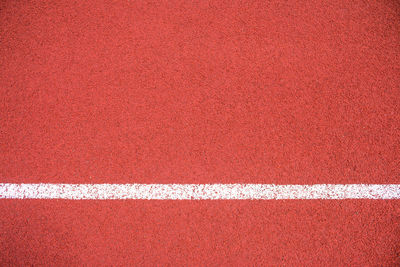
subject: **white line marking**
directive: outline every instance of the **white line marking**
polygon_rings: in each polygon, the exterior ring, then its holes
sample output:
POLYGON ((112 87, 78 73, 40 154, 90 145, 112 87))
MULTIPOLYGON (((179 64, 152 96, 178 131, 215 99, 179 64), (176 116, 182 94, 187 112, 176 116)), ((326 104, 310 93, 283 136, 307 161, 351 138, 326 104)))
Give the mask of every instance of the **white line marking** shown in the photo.
POLYGON ((251 199, 400 199, 400 184, 326 184, 304 185, 285 185, 263 184, 43 184, 20 184, 0 183, 0 199, 72 199, 76 200, 83 199, 127 199, 182 200, 213 200, 222 199, 231 200, 236 199, 240 200, 251 199))

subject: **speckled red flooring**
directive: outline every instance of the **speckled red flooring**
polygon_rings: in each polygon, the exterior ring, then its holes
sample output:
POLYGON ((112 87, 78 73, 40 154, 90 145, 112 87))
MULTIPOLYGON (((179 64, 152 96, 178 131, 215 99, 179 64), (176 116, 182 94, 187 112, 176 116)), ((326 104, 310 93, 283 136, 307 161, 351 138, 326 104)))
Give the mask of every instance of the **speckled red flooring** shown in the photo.
MULTIPOLYGON (((210 1, 132 1, 4 1, 0 2, 0 183, 253 183, 282 184, 349 183, 400 184, 400 5, 395 1, 210 1)), ((347 266, 397 266, 400 261, 400 200, 164 201, 128 201, 4 200, 0 201, 0 265, 150 265, 193 266, 202 265, 347 266)))

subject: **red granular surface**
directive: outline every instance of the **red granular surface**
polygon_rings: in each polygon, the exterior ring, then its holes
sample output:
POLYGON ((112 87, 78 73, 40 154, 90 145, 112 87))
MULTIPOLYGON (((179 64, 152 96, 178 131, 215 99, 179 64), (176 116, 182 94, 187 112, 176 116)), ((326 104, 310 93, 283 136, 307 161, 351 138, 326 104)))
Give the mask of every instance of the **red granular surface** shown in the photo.
MULTIPOLYGON (((340 183, 400 183, 400 5, 395 1, 296 1, 137 1, 1 1, 0 13, 0 183, 264 183, 287 184, 340 183)), ((221 265, 400 265, 400 201, 298 201, 69 201, 47 200, 0 200, 0 264, 67 265, 71 264, 110 265, 221 265)))

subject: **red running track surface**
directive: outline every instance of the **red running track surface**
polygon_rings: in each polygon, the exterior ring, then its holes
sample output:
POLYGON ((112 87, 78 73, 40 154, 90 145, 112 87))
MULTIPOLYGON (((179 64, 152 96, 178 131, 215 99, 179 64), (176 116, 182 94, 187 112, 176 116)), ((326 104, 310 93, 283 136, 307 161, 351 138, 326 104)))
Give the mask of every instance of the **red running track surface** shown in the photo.
MULTIPOLYGON (((96 1, 3 1, 0 5, 0 183, 263 183, 286 184, 341 183, 400 184, 400 5, 395 1, 376 1, 217 1, 120 1, 116 2, 96 1)), ((187 265, 381 265, 388 266, 400 264, 400 200, 289 201, 77 201, 55 200, 0 200, 0 264, 5 265, 67 265, 71 264, 106 265, 152 265, 156 264, 187 265)))

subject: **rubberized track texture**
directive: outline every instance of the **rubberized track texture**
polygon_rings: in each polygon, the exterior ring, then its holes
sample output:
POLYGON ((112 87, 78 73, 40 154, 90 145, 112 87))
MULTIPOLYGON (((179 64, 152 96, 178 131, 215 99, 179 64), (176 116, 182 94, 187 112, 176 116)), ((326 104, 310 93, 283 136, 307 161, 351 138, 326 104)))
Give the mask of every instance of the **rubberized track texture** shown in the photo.
POLYGON ((400 77, 400 3, 394 0, 316 1, 89 1, 4 1, 0 4, 0 265, 5 266, 362 266, 396 266, 400 265, 400 77))

